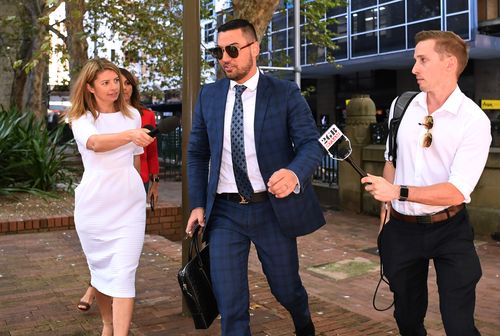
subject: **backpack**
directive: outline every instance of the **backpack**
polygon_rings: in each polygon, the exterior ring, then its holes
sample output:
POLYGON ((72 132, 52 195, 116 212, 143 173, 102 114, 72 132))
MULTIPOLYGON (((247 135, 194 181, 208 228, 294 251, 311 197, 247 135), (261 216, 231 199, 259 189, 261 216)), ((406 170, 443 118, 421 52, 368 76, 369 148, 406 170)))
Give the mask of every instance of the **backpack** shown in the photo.
POLYGON ((410 103, 413 99, 419 92, 411 91, 406 91, 399 96, 396 101, 393 113, 393 116, 389 124, 388 143, 389 147, 388 154, 388 159, 393 162, 394 167, 396 167, 397 147, 397 133, 402 119, 406 110, 410 103))

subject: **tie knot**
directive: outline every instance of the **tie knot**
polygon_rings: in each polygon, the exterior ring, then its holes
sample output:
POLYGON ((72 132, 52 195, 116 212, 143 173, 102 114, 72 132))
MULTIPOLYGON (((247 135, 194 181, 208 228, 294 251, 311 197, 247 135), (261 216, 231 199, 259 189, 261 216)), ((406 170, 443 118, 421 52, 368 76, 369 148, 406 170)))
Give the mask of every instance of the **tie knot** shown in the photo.
POLYGON ((244 85, 235 85, 234 89, 235 91, 235 95, 237 96, 241 96, 244 91, 245 91, 247 87, 244 85))

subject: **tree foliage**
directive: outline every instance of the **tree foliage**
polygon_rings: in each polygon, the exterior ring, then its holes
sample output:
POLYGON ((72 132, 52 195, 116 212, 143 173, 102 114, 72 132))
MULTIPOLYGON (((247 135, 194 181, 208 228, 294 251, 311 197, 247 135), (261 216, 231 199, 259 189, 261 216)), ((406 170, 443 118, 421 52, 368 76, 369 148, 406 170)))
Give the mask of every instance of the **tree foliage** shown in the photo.
POLYGON ((87 6, 89 17, 86 23, 86 32, 101 48, 106 37, 98 32, 109 31, 110 38, 120 40, 125 58, 119 62, 127 66, 131 63, 138 63, 146 69, 147 78, 141 78, 142 83, 148 82, 153 83, 158 87, 177 87, 181 84, 182 64, 182 8, 180 0, 151 0, 133 1, 111 0, 89 0, 87 6), (99 25, 96 30, 95 24, 99 25))
MULTIPOLYGON (((330 10, 337 7, 346 6, 347 2, 343 0, 323 0, 313 1, 301 0, 301 9, 300 14, 304 17, 306 24, 304 26, 304 35, 310 43, 318 47, 323 47, 327 49, 327 56, 326 60, 333 63, 334 59, 331 52, 338 47, 337 46, 332 39, 336 36, 335 32, 329 29, 329 26, 335 24, 336 20, 332 18, 326 18, 326 14, 330 10)), ((292 0, 286 0, 289 2, 292 0)))
MULTIPOLYGON (((62 52, 61 61, 67 61, 72 80, 87 59, 87 38, 103 53, 104 43, 108 39, 120 41, 122 50, 125 56, 121 59, 114 59, 119 65, 140 64, 142 76, 141 83, 151 83, 142 89, 153 90, 166 87, 175 88, 181 86, 182 68, 182 0, 18 0, 17 14, 0 18, 0 41, 5 47, 1 51, 9 58, 9 66, 15 77, 12 85, 11 102, 19 111, 35 111, 39 116, 43 116, 45 111, 42 101, 44 79, 51 50, 49 30, 64 42, 57 49, 62 52), (66 6, 66 20, 49 25, 48 15, 63 2, 66 6)), ((303 36, 312 44, 329 49, 335 48, 333 41, 334 34, 327 28, 331 21, 325 19, 325 12, 334 7, 346 4, 341 0, 301 0, 301 14, 307 23, 303 36)), ((233 16, 249 19, 256 27, 259 39, 263 37, 280 0, 233 0, 233 16)), ((211 0, 201 0, 201 7, 205 14, 211 0)), ((288 6, 293 0, 285 0, 283 5, 288 6)))

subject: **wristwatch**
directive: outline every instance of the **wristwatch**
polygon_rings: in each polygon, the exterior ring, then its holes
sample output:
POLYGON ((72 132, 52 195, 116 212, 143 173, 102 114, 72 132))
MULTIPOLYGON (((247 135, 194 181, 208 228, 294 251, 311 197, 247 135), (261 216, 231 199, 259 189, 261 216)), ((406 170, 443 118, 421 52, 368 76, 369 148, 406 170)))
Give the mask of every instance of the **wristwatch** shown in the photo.
POLYGON ((150 179, 151 182, 156 182, 157 184, 160 180, 159 176, 154 176, 153 178, 153 175, 150 179))
POLYGON ((409 193, 409 190, 407 186, 405 185, 401 185, 400 188, 399 201, 407 201, 409 193))

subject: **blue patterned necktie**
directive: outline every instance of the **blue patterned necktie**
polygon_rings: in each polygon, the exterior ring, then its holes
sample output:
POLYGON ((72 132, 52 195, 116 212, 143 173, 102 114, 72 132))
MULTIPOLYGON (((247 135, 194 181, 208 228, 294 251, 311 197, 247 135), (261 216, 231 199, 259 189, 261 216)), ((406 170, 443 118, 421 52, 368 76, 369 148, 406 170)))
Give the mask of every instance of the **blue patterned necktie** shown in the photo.
POLYGON ((243 85, 237 85, 234 87, 235 91, 235 100, 232 117, 231 126, 231 147, 233 170, 239 194, 249 201, 254 191, 250 182, 247 171, 247 167, 244 144, 243 110, 243 105, 241 96, 247 87, 243 85))

